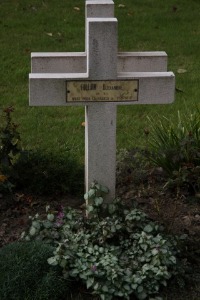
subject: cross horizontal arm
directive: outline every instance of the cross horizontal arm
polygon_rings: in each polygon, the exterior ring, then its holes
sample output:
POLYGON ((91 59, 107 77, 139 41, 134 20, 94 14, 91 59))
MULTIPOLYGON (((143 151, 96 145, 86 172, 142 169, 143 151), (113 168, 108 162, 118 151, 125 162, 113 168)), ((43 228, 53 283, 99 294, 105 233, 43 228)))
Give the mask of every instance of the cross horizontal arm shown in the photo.
MULTIPOLYGON (((32 64, 31 68, 33 73, 82 73, 86 72, 87 65, 86 56, 86 52, 77 52, 73 53, 67 52, 61 52, 51 53, 53 52, 45 53, 41 53, 32 53, 31 56, 32 64)), ((154 52, 118 52, 117 65, 118 72, 167 72, 167 53, 160 51, 154 52)))
POLYGON ((156 52, 120 52, 118 53, 118 57, 117 64, 118 72, 166 72, 167 70, 167 56, 166 52, 162 52, 158 51, 156 52))
POLYGON ((31 54, 31 69, 32 73, 85 73, 86 71, 87 66, 86 57, 86 53, 84 52, 49 52, 47 53, 37 52, 31 54))
POLYGON ((76 79, 78 80, 88 78, 88 74, 86 73, 33 73, 29 74, 29 79, 76 79))
MULTIPOLYGON (((91 104, 91 102, 71 102, 69 103, 66 101, 67 97, 66 81, 74 79, 81 79, 86 80, 88 77, 87 73, 69 74, 33 74, 35 73, 29 75, 30 81, 30 93, 29 97, 30 105, 35 106, 73 106, 82 105, 86 106, 91 104)), ((126 72, 124 73, 118 73, 117 80, 124 79, 137 79, 139 82, 138 101, 130 102, 109 102, 111 103, 120 105, 147 104, 164 104, 174 102, 175 77, 172 72, 144 72, 138 73, 126 72)))
POLYGON ((64 74, 66 73, 57 74, 53 73, 45 74, 31 73, 33 74, 29 74, 29 106, 62 106, 66 105, 66 81, 70 79, 84 79, 88 78, 88 73, 72 73, 64 74))
MULTIPOLYGON (((130 72, 126 72, 124 73, 118 73, 118 79, 128 79, 130 78, 139 80, 139 88, 138 101, 133 103, 136 104, 164 104, 171 103, 174 101, 175 81, 175 76, 173 72, 135 72, 137 73, 130 72)), ((131 102, 126 102, 124 103, 120 103, 123 104, 134 104, 131 102)))

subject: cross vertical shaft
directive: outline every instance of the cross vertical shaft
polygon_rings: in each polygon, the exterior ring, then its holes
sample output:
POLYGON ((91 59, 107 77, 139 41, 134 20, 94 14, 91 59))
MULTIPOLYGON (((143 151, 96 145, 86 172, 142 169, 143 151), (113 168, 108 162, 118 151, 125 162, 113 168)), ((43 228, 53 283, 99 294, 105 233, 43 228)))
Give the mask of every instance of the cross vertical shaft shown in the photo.
MULTIPOLYGON (((115 187, 116 179, 115 180, 116 167, 116 105, 108 103, 91 103, 85 107, 85 119, 86 123, 85 132, 85 174, 86 192, 89 189, 91 182, 95 180, 108 187, 110 192, 106 200, 109 201, 115 197, 115 187)), ((88 75, 88 79, 99 80, 117 79, 117 20, 114 18, 102 18, 87 18, 86 33, 87 68, 88 75)), ((93 3, 93 10, 88 12, 87 16, 91 14, 95 16, 95 6, 97 9, 99 5, 94 5, 93 3)), ((106 6, 110 5, 113 6, 113 1, 108 1, 106 6)), ((109 11, 113 11, 111 7, 109 11)))

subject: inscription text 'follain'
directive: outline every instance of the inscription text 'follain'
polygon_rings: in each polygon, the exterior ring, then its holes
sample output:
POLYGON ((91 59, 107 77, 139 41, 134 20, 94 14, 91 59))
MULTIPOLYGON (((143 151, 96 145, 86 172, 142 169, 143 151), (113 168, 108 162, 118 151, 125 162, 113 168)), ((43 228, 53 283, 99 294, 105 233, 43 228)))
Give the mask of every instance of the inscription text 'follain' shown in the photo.
POLYGON ((67 93, 66 101, 69 102, 107 102, 130 101, 138 101, 138 80, 108 80, 104 81, 67 81, 67 87, 66 85, 67 93))

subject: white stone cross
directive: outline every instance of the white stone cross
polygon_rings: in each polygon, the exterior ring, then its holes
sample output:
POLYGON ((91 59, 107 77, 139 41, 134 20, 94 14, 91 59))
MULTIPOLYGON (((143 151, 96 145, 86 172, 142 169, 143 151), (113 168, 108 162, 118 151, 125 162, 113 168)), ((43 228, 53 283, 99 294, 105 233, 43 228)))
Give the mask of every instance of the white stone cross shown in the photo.
POLYGON ((85 181, 86 191, 88 191, 90 184, 95 180, 101 184, 108 187, 110 191, 107 201, 111 201, 115 197, 116 169, 116 121, 117 105, 152 104, 170 103, 174 100, 175 82, 175 75, 171 72, 167 72, 167 56, 165 52, 123 52, 117 53, 117 20, 114 16, 114 4, 112 0, 88 0, 86 3, 86 29, 85 40, 86 48, 84 53, 32 53, 31 57, 32 61, 32 72, 29 76, 30 85, 29 96, 29 101, 31 106, 65 106, 80 105, 85 106, 85 181), (108 98, 104 98, 104 93, 94 91, 98 97, 90 97, 91 87, 96 89, 96 85, 105 84, 107 80, 116 85, 116 81, 121 82, 132 80, 132 83, 137 82, 137 88, 133 88, 136 95, 136 99, 127 102, 125 98, 113 99, 112 95, 117 96, 115 92, 109 94, 108 98), (89 97, 81 98, 78 90, 75 91, 79 97, 70 98, 69 94, 72 90, 69 91, 67 85, 76 81, 76 82, 82 84, 80 89, 84 90, 84 84, 85 80, 91 86, 87 92, 89 97), (105 102, 100 101, 92 102, 97 98, 102 99, 109 99, 105 102))

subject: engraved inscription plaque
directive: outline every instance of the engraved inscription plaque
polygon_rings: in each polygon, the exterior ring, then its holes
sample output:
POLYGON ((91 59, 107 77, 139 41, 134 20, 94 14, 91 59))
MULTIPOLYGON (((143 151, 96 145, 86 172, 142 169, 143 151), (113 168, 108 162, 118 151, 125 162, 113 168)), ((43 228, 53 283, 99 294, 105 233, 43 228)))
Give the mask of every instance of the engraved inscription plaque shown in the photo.
POLYGON ((88 81, 66 81, 66 89, 67 93, 66 100, 68 102, 111 102, 138 101, 138 93, 139 85, 138 80, 116 80, 96 81, 92 80, 88 81))

